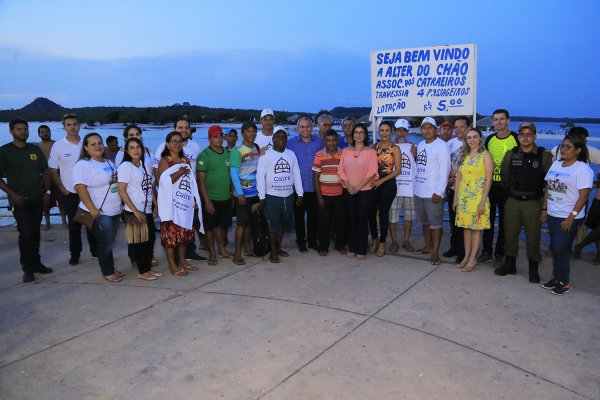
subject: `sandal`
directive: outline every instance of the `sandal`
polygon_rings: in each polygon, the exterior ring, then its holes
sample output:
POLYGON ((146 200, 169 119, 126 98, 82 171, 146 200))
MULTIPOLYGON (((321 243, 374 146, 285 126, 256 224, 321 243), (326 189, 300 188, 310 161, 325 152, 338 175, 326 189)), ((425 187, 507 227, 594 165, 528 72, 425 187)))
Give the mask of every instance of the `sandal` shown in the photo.
POLYGON ((346 257, 349 258, 353 258, 357 255, 353 252, 349 251, 346 253, 346 257))
POLYGON ((158 280, 156 279, 158 278, 151 273, 150 272, 150 276, 145 276, 145 274, 138 274, 138 279, 147 281, 151 281, 158 280))
POLYGON ((256 257, 256 254, 252 251, 248 251, 250 252, 245 252, 244 255, 244 257, 256 257))
POLYGON ((222 254, 218 254, 218 258, 222 258, 221 259, 225 258, 225 259, 233 257, 231 253, 227 253, 223 255, 222 254))
POLYGON ((115 275, 120 278, 122 278, 126 275, 125 274, 115 269, 114 271, 114 275, 115 275))
POLYGON ((392 242, 390 246, 389 250, 391 253, 395 253, 399 251, 399 244, 396 242, 392 242))
POLYGON ((414 255, 419 255, 428 254, 431 252, 424 249, 418 249, 413 252, 414 255))
POLYGON ((271 263, 280 263, 280 260, 278 256, 276 254, 275 256, 271 256, 269 259, 271 263))
POLYGON ((238 265, 242 266, 240 265, 245 265, 246 263, 244 259, 242 258, 240 258, 238 259, 235 258, 232 260, 234 264, 238 265))
POLYGON ((183 268, 187 271, 198 271, 198 267, 188 264, 185 264, 187 265, 183 268))
POLYGON ((185 269, 181 268, 180 268, 175 271, 176 272, 170 271, 171 275, 178 276, 183 276, 187 275, 187 271, 185 269))
POLYGON ((431 260, 431 265, 438 266, 436 265, 440 265, 441 261, 439 258, 437 259, 435 259, 431 260))
POLYGON ((215 259, 211 259, 209 258, 208 262, 207 260, 208 265, 215 266, 213 265, 217 265, 218 261, 215 259))
POLYGON ((464 272, 470 272, 474 269, 477 264, 476 262, 472 264, 471 264, 464 265, 466 266, 462 268, 463 273, 464 272))
POLYGON ((159 277, 161 277, 165 275, 162 273, 157 272, 150 270, 152 271, 149 271, 152 275, 158 278, 159 277))
POLYGON ((328 254, 328 252, 323 250, 324 251, 320 251, 318 252, 319 256, 327 256, 328 254))
POLYGON ((354 258, 359 261, 363 260, 367 257, 364 255, 356 254, 354 258))
POLYGON ((289 253, 286 252, 280 249, 279 251, 278 249, 277 255, 283 257, 289 257, 289 253))
POLYGON ((122 278, 115 273, 111 274, 113 275, 105 276, 102 277, 107 281, 111 283, 114 283, 121 282, 122 278))
POLYGON ((383 257, 385 254, 386 249, 385 242, 383 243, 379 243, 376 253, 377 256, 379 257, 383 257))

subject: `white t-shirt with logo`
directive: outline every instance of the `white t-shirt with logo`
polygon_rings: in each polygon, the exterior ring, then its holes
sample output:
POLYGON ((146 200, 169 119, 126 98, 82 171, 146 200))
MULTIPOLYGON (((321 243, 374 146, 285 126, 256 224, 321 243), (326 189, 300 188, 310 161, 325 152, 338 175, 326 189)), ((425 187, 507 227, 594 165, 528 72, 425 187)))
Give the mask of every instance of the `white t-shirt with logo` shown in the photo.
POLYGON ((397 191, 396 196, 410 197, 414 197, 414 185, 415 165, 415 161, 411 151, 413 144, 409 143, 400 143, 396 145, 399 147, 401 154, 401 172, 396 178, 397 191))
MULTIPOLYGON (((143 212, 147 214, 152 212, 152 187, 153 177, 152 170, 147 167, 145 168, 141 165, 137 167, 129 161, 127 161, 120 164, 118 168, 118 183, 127 183, 127 192, 136 209, 141 211, 146 203, 146 208, 143 212)), ((124 206, 126 211, 133 212, 126 204, 124 206)))
MULTIPOLYGON (((147 168, 151 172, 153 167, 154 157, 152 154, 151 150, 149 148, 145 147, 146 152, 144 155, 144 163, 147 168)), ((115 164, 116 166, 120 166, 123 161, 124 156, 124 152, 121 148, 121 150, 117 152, 117 154, 115 158, 115 164)))
POLYGON ((434 193, 444 198, 450 169, 450 154, 446 142, 437 138, 429 144, 424 140, 419 143, 417 147, 416 171, 414 185, 414 195, 423 198, 431 198, 434 193))
POLYGON ((259 158, 257 169, 257 187, 259 199, 265 199, 267 194, 279 197, 287 197, 294 193, 294 188, 298 196, 303 196, 303 191, 301 177, 297 159, 294 153, 290 149, 285 149, 282 153, 272 149, 265 151, 265 155, 259 158))
MULTIPOLYGON (((99 162, 92 159, 86 160, 81 159, 77 162, 73 169, 73 179, 74 185, 82 184, 87 186, 87 190, 95 207, 101 211, 103 215, 112 216, 120 214, 122 210, 122 202, 118 193, 117 178, 117 167, 109 160, 99 162)), ((90 211, 82 201, 78 204, 84 211, 90 211)))
POLYGON ((262 131, 263 130, 259 130, 256 137, 255 142, 261 149, 269 145, 271 146, 268 148, 272 148, 273 143, 272 142, 273 135, 269 136, 264 135, 262 131))
MULTIPOLYGON (((562 161, 554 161, 546 175, 545 179, 548 185, 548 196, 547 211, 548 215, 558 218, 567 218, 572 211, 579 197, 579 190, 593 187, 593 172, 587 163, 581 161, 577 161, 568 167, 562 167, 562 161)), ((581 219, 585 217, 585 212, 581 211, 574 219, 581 219)))
POLYGON ((72 193, 76 193, 73 180, 73 168, 79 157, 83 140, 79 140, 79 145, 68 141, 66 137, 55 142, 51 149, 48 165, 51 168, 59 170, 61 182, 68 191, 72 193))

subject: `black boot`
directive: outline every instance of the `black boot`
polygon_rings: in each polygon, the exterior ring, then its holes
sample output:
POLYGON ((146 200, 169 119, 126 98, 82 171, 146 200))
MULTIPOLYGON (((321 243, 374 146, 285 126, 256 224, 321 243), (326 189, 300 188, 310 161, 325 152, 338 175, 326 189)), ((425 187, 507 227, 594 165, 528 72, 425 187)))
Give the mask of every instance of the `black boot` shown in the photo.
POLYGON ((516 274, 516 257, 509 256, 505 256, 505 260, 503 265, 499 268, 494 271, 496 275, 503 276, 507 275, 508 274, 516 274))
POLYGON ((532 283, 539 283, 540 281, 540 277, 538 271, 538 262, 533 260, 529 259, 529 282, 532 283))

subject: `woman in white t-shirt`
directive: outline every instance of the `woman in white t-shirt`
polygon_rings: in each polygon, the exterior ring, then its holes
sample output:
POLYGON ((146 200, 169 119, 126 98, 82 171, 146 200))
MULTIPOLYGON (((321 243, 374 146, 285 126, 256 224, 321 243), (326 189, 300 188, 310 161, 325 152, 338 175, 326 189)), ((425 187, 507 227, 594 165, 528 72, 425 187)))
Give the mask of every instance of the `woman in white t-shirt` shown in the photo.
POLYGON ((153 217, 157 215, 156 200, 154 193, 152 167, 147 165, 145 161, 147 154, 141 140, 136 137, 127 138, 124 147, 124 153, 122 161, 118 168, 118 186, 119 194, 124 203, 125 215, 133 215, 140 224, 147 224, 148 240, 144 242, 128 244, 128 253, 133 261, 137 264, 139 279, 151 281, 163 275, 151 270, 151 266, 155 239, 155 233, 153 217))
POLYGON ((117 186, 117 170, 115 165, 103 156, 104 152, 104 147, 101 136, 96 133, 90 133, 84 137, 79 159, 74 166, 73 173, 74 184, 81 201, 78 207, 92 214, 94 222, 90 232, 97 241, 97 254, 102 273, 105 279, 112 283, 122 281, 123 274, 115 269, 112 248, 116 237, 122 205, 117 186))
POLYGON ((547 185, 542 208, 542 223, 547 219, 551 242, 553 259, 553 278, 542 286, 546 289, 552 290, 552 294, 561 295, 569 291, 570 259, 570 251, 573 240, 585 216, 584 209, 593 184, 593 173, 588 164, 588 154, 584 139, 574 136, 568 135, 564 138, 559 150, 560 154, 559 159, 552 164, 545 178, 547 185))

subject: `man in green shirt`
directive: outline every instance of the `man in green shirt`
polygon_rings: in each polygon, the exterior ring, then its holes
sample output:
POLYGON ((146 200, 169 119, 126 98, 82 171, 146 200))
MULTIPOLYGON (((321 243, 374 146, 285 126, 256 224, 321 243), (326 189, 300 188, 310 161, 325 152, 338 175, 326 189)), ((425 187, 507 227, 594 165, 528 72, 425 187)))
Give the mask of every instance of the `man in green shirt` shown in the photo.
POLYGON ((204 227, 208 243, 209 253, 208 265, 217 265, 217 255, 215 249, 215 235, 218 243, 218 257, 223 258, 228 258, 232 256, 225 248, 225 236, 227 228, 230 224, 232 216, 231 181, 230 174, 230 153, 228 149, 222 147, 224 136, 221 126, 213 125, 208 130, 209 146, 201 152, 197 160, 197 175, 198 185, 203 202, 202 207, 204 227))
POLYGON ((40 245, 40 226, 42 218, 44 204, 48 204, 50 200, 50 178, 46 159, 39 147, 26 142, 29 136, 28 123, 21 119, 15 119, 9 122, 10 132, 14 140, 0 148, 0 177, 6 177, 6 182, 0 178, 0 187, 8 196, 13 212, 19 234, 18 241, 20 256, 20 262, 24 271, 23 282, 29 282, 34 281, 34 273, 48 274, 54 271, 41 263, 39 251, 40 245))

